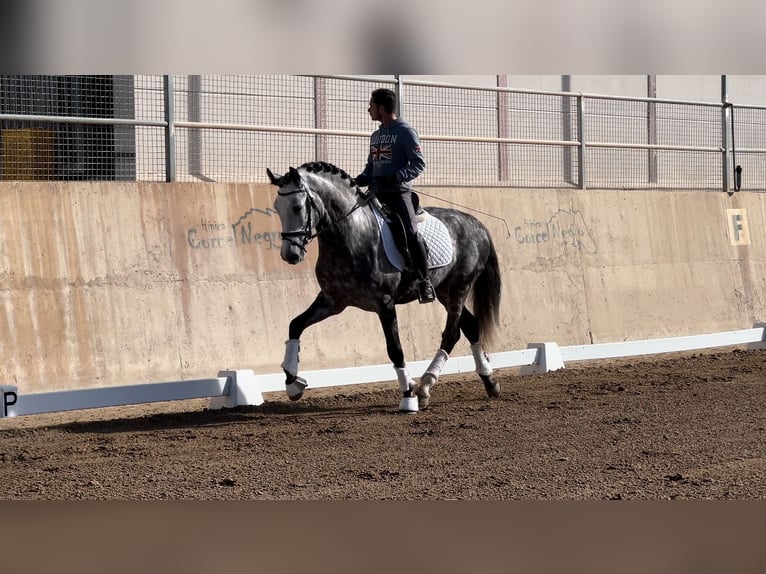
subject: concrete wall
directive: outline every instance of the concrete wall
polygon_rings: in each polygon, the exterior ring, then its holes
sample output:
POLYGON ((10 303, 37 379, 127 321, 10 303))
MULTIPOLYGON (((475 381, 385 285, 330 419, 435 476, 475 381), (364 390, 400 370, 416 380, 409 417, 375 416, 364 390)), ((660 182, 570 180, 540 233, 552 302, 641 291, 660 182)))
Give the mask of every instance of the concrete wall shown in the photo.
MULTIPOLYGON (((0 382, 16 385, 24 392, 209 377, 226 368, 251 368, 259 372, 279 372, 289 320, 308 306, 318 291, 313 272, 317 246, 311 244, 309 260, 294 268, 279 259, 278 218, 270 211, 275 191, 267 185, 107 183, 1 183, 0 192, 0 382)), ((496 241, 504 278, 501 337, 491 351, 522 349, 532 340, 579 344, 694 334, 749 327, 765 318, 766 245, 764 195, 691 192, 646 192, 498 189, 428 189, 429 194, 504 218, 507 223, 483 216, 496 241)), ((349 310, 310 329, 304 334, 301 357, 303 370, 389 362, 377 317, 357 310, 349 310)), ((446 314, 440 306, 412 304, 399 310, 402 341, 409 361, 433 357, 446 314)), ((454 355, 470 354, 467 344, 461 341, 454 355)), ((433 199, 422 197, 425 205, 444 205, 433 199)))

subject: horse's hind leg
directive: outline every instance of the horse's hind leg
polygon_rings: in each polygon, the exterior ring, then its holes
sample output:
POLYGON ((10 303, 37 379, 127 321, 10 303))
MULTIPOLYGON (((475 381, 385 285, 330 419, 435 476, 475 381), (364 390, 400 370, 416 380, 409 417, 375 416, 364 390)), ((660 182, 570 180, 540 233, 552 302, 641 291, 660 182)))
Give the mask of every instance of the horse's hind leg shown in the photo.
POLYGON ((286 342, 285 356, 281 366, 286 375, 286 391, 290 400, 297 400, 301 398, 308 384, 303 378, 298 376, 299 353, 300 347, 300 336, 306 328, 342 311, 344 307, 333 305, 321 291, 312 304, 302 313, 294 318, 289 325, 289 338, 286 342))
POLYGON ((479 375, 484 385, 488 396, 497 398, 500 394, 500 385, 492 377, 493 370, 490 364, 489 359, 480 342, 480 335, 478 322, 475 316, 464 307, 460 319, 460 328, 465 336, 469 340, 476 367, 476 371, 479 375))
POLYGON ((461 312, 464 308, 461 301, 454 301, 446 305, 448 314, 446 324, 442 336, 440 347, 429 366, 421 377, 420 382, 416 390, 416 394, 418 398, 419 407, 424 409, 428 407, 430 400, 430 392, 432 387, 438 380, 440 374, 453 349, 460 337, 460 326, 461 312))
POLYGON ((492 377, 493 371, 487 355, 484 351, 480 341, 480 334, 478 321, 473 314, 462 306, 458 321, 453 320, 452 315, 448 315, 447 327, 443 335, 441 347, 424 374, 417 389, 420 408, 426 408, 430 400, 430 390, 437 381, 440 373, 459 337, 459 333, 461 330, 471 344, 471 348, 477 371, 483 383, 488 396, 497 398, 500 394, 500 386, 492 377))
POLYGON ((385 335, 388 356, 392 362, 396 372, 402 399, 400 403, 399 410, 401 412, 413 413, 418 411, 418 402, 413 393, 414 382, 407 371, 398 330, 398 322, 395 309, 393 305, 378 312, 379 319, 385 335))

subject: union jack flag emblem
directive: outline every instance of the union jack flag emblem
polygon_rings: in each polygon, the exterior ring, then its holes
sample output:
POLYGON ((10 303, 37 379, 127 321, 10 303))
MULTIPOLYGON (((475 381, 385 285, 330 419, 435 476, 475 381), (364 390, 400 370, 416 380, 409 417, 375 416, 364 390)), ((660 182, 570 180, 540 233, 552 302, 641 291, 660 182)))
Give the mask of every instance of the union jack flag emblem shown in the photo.
POLYGON ((374 161, 378 161, 386 159, 391 161, 392 157, 392 145, 381 144, 376 146, 371 146, 371 153, 374 161))

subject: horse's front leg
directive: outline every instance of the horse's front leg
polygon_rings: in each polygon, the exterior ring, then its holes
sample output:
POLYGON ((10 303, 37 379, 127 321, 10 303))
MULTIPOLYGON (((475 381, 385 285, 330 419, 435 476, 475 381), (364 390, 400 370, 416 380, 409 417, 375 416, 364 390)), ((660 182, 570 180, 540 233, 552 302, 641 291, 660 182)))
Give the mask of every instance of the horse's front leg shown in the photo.
POLYGON ((379 317, 385 336, 388 355, 394 366, 399 384, 399 388, 402 395, 402 399, 399 406, 399 412, 414 413, 418 411, 418 403, 417 399, 413 394, 413 390, 415 383, 407 371, 399 335, 397 317, 395 307, 392 305, 378 312, 379 317))
POLYGON ((298 376, 298 371, 300 344, 300 337, 306 328, 342 311, 344 306, 333 305, 324 293, 320 292, 312 304, 302 313, 294 318, 289 325, 289 338, 286 342, 285 356, 281 366, 286 374, 286 391, 291 401, 299 400, 307 386, 306 380, 298 376))

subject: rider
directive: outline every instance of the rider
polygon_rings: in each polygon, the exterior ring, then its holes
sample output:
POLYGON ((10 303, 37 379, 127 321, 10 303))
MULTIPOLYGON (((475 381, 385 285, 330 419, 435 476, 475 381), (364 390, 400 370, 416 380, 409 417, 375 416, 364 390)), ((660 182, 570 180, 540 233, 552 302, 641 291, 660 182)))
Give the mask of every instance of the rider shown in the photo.
POLYGON ((396 113, 397 99, 394 91, 384 88, 372 91, 368 112, 373 121, 379 121, 381 125, 370 137, 370 151, 365 169, 355 179, 358 186, 369 186, 369 191, 402 220, 411 260, 418 276, 418 295, 420 303, 428 303, 434 301, 435 293, 428 274, 426 246, 418 232, 412 200, 412 190, 410 182, 423 172, 425 165, 417 132, 403 120, 398 118, 396 113))

